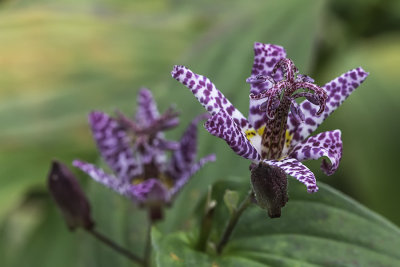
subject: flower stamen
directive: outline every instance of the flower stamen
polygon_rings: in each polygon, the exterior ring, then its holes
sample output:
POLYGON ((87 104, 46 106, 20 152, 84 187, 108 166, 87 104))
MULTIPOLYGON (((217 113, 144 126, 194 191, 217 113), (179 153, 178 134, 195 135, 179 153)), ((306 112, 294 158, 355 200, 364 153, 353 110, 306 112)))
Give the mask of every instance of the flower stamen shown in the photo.
POLYGON ((269 159, 280 159, 285 140, 285 135, 287 128, 287 118, 290 111, 296 120, 300 123, 304 121, 305 117, 298 104, 295 99, 300 97, 304 97, 313 104, 319 105, 319 109, 316 115, 321 115, 326 106, 326 101, 328 97, 325 91, 320 87, 312 83, 313 79, 305 75, 298 74, 298 70, 292 61, 287 58, 282 58, 274 67, 270 77, 261 75, 257 75, 247 79, 247 83, 264 82, 269 81, 274 85, 258 94, 250 94, 250 99, 257 100, 267 98, 267 100, 260 105, 259 109, 266 112, 267 119, 266 126, 269 130, 264 132, 263 137, 263 157, 269 159), (277 82, 272 78, 279 68, 283 71, 284 79, 277 82), (302 92, 296 92, 300 89, 306 90, 302 92))

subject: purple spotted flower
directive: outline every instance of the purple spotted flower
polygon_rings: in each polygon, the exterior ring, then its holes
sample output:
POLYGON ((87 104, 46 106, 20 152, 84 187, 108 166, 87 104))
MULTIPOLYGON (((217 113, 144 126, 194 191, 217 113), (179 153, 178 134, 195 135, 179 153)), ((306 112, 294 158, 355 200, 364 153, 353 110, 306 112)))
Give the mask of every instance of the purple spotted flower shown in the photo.
MULTIPOLYGON (((313 79, 305 75, 300 75, 291 60, 287 58, 284 48, 276 45, 255 43, 254 48, 255 55, 251 78, 246 79, 250 86, 250 101, 249 114, 247 120, 215 86, 208 78, 194 73, 190 70, 183 66, 175 66, 171 74, 177 80, 189 88, 199 101, 212 115, 205 124, 205 128, 212 134, 225 140, 235 153, 252 161, 252 173, 259 178, 261 172, 281 176, 286 174, 294 177, 306 185, 308 192, 316 192, 318 189, 314 175, 301 161, 323 157, 327 157, 330 162, 323 159, 321 168, 328 175, 333 174, 338 167, 342 152, 341 130, 327 131, 307 138, 365 79, 369 75, 361 67, 349 71, 321 87, 315 85, 313 79), (295 99, 305 98, 299 105, 295 99)), ((280 188, 284 179, 271 179, 275 182, 267 181, 261 182, 266 186, 280 188)), ((254 189, 258 203, 261 193, 254 189)), ((287 197, 282 196, 281 207, 286 203, 287 197)), ((271 203, 266 203, 265 208, 270 209, 271 203)), ((277 196, 268 196, 270 202, 277 196)), ((256 179, 252 178, 253 190, 256 179)), ((276 216, 280 215, 280 209, 276 216)))
POLYGON ((146 89, 141 89, 138 95, 137 111, 135 121, 118 112, 115 119, 102 112, 96 111, 90 113, 89 120, 96 143, 103 158, 114 174, 109 174, 91 164, 78 160, 73 161, 73 165, 85 172, 95 180, 123 195, 131 199, 140 206, 148 209, 152 220, 162 219, 162 206, 170 204, 174 197, 193 174, 201 168, 205 163, 216 160, 214 155, 209 155, 196 162, 197 146, 197 125, 200 120, 205 119, 207 114, 195 118, 188 127, 179 142, 169 141, 165 139, 163 132, 178 125, 178 114, 170 109, 160 116, 155 102, 150 91, 146 89), (166 151, 172 151, 172 157, 168 160, 166 151))

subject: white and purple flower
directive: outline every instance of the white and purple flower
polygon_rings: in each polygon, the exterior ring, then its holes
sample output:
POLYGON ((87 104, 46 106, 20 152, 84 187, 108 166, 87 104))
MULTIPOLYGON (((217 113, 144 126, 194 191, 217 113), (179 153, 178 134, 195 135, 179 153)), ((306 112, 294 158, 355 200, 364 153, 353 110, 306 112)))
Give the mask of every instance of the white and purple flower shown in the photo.
POLYGON ((316 192, 318 189, 314 175, 301 161, 323 157, 327 157, 330 163, 323 159, 321 168, 328 175, 333 174, 338 167, 342 154, 341 130, 327 131, 307 138, 365 79, 369 75, 360 67, 349 71, 321 87, 315 85, 310 77, 298 74, 296 68, 291 60, 286 58, 286 53, 283 47, 269 44, 255 43, 254 48, 255 55, 251 78, 246 79, 250 86, 250 105, 248 119, 244 117, 215 86, 208 78, 194 73, 184 66, 175 66, 171 73, 174 78, 189 88, 198 100, 212 115, 205 124, 205 128, 213 135, 224 139, 236 154, 252 161, 252 169, 261 163, 269 166, 276 167, 305 184, 309 193, 316 192), (304 101, 299 104, 294 100, 299 97, 305 97, 304 101))
POLYGON ((90 113, 89 120, 96 143, 103 158, 114 173, 110 175, 92 164, 77 160, 73 161, 74 166, 81 169, 98 182, 131 199, 140 206, 149 209, 151 220, 157 220, 162 218, 162 206, 171 204, 172 200, 189 179, 196 172, 206 163, 210 161, 215 161, 215 155, 209 155, 196 162, 197 146, 197 125, 200 120, 207 118, 207 114, 198 117, 193 120, 184 133, 179 142, 167 141, 164 137, 163 131, 179 125, 178 114, 170 109, 160 116, 155 102, 150 91, 145 88, 139 91, 136 116, 135 120, 129 119, 118 111, 117 118, 113 118, 102 112, 96 111, 90 113), (172 151, 172 156, 169 161, 166 154, 167 150, 172 151))

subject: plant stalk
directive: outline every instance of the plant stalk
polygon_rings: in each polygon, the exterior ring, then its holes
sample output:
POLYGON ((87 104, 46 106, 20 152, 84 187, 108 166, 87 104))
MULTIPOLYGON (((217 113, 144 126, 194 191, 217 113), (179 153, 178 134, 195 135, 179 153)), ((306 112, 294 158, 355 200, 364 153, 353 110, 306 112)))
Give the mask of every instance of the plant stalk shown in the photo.
POLYGON ((253 193, 252 190, 251 190, 244 200, 240 203, 239 207, 233 212, 232 213, 227 225, 221 238, 218 244, 217 245, 217 249, 216 249, 218 254, 221 254, 223 249, 229 240, 230 237, 240 217, 244 211, 252 202, 253 193))
POLYGON ((113 241, 107 237, 93 229, 87 229, 86 231, 93 235, 95 238, 105 244, 111 248, 115 251, 119 253, 133 261, 136 262, 141 265, 145 266, 145 262, 137 256, 128 250, 118 245, 113 241))
POLYGON ((153 224, 151 220, 149 220, 147 232, 146 230, 146 242, 144 254, 144 262, 143 266, 145 267, 149 267, 151 263, 151 232, 152 226, 153 224))

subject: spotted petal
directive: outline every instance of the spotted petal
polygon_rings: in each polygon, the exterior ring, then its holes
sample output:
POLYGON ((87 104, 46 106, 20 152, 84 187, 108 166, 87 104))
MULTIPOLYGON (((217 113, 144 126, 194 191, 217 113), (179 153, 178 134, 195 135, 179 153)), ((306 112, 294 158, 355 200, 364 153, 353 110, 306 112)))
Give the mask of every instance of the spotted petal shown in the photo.
POLYGON ((141 167, 136 160, 130 147, 130 139, 126 132, 115 119, 100 111, 95 111, 89 114, 89 122, 91 126, 94 138, 95 139, 99 150, 102 156, 111 169, 115 172, 115 174, 123 180, 128 181, 141 172, 141 167))
POLYGON ((183 66, 175 65, 171 73, 172 77, 183 84, 190 89, 195 96, 205 109, 213 115, 217 114, 220 110, 224 110, 243 130, 250 128, 250 126, 247 120, 229 101, 215 86, 207 77, 193 73, 191 70, 183 66))
POLYGON ((210 115, 205 114, 197 117, 191 122, 182 136, 179 143, 179 148, 173 152, 172 156, 168 170, 169 175, 173 178, 180 177, 194 162, 196 158, 197 150, 197 125, 199 121, 205 119, 210 115))
POLYGON ((328 95, 325 109, 320 116, 316 116, 316 112, 318 111, 318 106, 306 100, 301 103, 300 107, 305 117, 304 123, 297 122, 293 114, 289 114, 288 123, 288 129, 293 138, 291 145, 292 148, 299 142, 303 140, 313 132, 336 108, 340 106, 347 97, 365 80, 369 73, 365 72, 361 67, 354 69, 347 72, 326 84, 323 88, 328 95))
MULTIPOLYGON (((256 42, 254 45, 254 60, 252 70, 252 76, 262 75, 263 76, 272 76, 272 71, 277 63, 282 59, 286 57, 286 53, 284 48, 278 45, 266 44, 256 42)), ((268 82, 263 83, 251 83, 250 88, 250 93, 258 94, 267 89, 268 89, 268 82)), ((273 77, 276 82, 282 79, 282 71, 278 71, 273 77)))
POLYGON ((202 158, 196 163, 191 165, 185 172, 181 173, 181 177, 176 177, 176 180, 174 185, 170 192, 172 196, 177 194, 180 190, 189 180, 199 169, 207 163, 209 162, 213 162, 217 159, 216 158, 214 154, 211 154, 207 156, 202 158))
POLYGON ((297 159, 288 157, 280 161, 276 160, 264 160, 265 163, 270 165, 279 167, 280 168, 287 174, 296 178, 297 180, 306 185, 308 193, 313 193, 318 191, 318 188, 316 184, 316 180, 314 174, 304 165, 299 161, 297 159))
POLYGON ((322 162, 321 168, 327 175, 331 175, 335 172, 339 165, 340 160, 342 155, 342 149, 341 130, 335 130, 321 133, 315 136, 309 138, 296 145, 290 153, 289 157, 295 158, 300 161, 314 159, 314 160, 324 156, 328 157, 331 163, 328 163, 324 158, 322 162))
POLYGON ((136 122, 142 127, 146 127, 152 124, 159 116, 159 112, 157 108, 156 102, 155 102, 151 92, 147 89, 144 88, 139 91, 137 99, 137 101, 136 122))
POLYGON ((86 173, 96 181, 117 192, 122 195, 129 196, 130 196, 130 189, 132 185, 117 178, 113 175, 108 174, 106 173, 101 169, 96 167, 95 165, 78 160, 74 160, 72 165, 80 169, 84 172, 86 173))
MULTIPOLYGON (((272 71, 276 63, 282 59, 286 57, 286 53, 283 47, 275 45, 269 44, 257 43, 257 41, 254 45, 254 61, 252 69, 252 77, 259 75, 266 77, 272 75, 272 71)), ((266 100, 262 99, 257 100, 255 99, 250 99, 248 120, 253 127, 257 129, 264 125, 267 119, 266 112, 260 110, 260 105, 266 100)), ((250 83, 250 93, 257 95, 258 94, 272 86, 272 84, 268 81, 260 83, 250 83)), ((282 79, 282 71, 279 69, 274 76, 275 81, 278 81, 282 79)))
POLYGON ((221 138, 225 140, 235 153, 245 158, 252 160, 260 160, 261 158, 260 154, 243 133, 239 127, 229 115, 224 112, 222 109, 220 112, 209 118, 205 124, 205 128, 213 135, 221 138))
POLYGON ((141 183, 131 187, 131 192, 133 199, 139 202, 139 204, 152 206, 150 205, 155 204, 157 205, 160 204, 169 203, 170 199, 170 194, 167 188, 157 179, 153 178, 146 180, 141 183))

